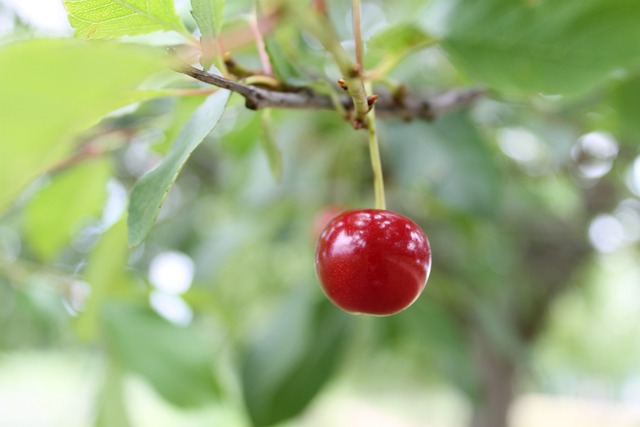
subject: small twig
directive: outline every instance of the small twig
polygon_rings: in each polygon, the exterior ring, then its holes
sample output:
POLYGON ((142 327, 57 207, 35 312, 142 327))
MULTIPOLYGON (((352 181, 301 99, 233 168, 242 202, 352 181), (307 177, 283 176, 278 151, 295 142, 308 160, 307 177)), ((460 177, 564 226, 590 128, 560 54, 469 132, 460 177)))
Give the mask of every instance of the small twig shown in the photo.
POLYGON ((321 15, 326 15, 326 13, 327 13, 325 0, 312 0, 312 5, 316 12, 317 13, 321 15))
POLYGON ((221 73, 225 76, 229 76, 229 71, 225 63, 224 58, 224 54, 225 50, 222 38, 218 34, 216 37, 216 45, 218 50, 218 54, 216 56, 216 62, 219 69, 221 73))
POLYGON ((51 266, 30 261, 23 258, 16 260, 8 260, 0 256, 0 276, 5 276, 8 280, 10 285, 16 289, 30 282, 30 279, 35 273, 45 275, 49 280, 45 282, 58 292, 64 295, 68 295, 71 288, 78 280, 68 273, 51 266))
POLYGON ((256 7, 254 13, 249 20, 251 29, 255 40, 258 53, 261 61, 262 67, 264 74, 270 75, 273 74, 272 68, 269 57, 267 53, 263 36, 259 27, 258 19, 258 15, 259 11, 256 7))
POLYGON ((271 75, 257 75, 250 76, 243 79, 243 83, 247 85, 251 85, 269 88, 269 89, 282 91, 283 85, 281 81, 271 75))
MULTIPOLYGON (((203 82, 238 93, 245 98, 247 107, 254 110, 265 108, 306 109, 312 109, 335 110, 334 101, 328 96, 319 93, 308 88, 299 88, 294 92, 286 92, 270 90, 233 81, 198 69, 187 64, 175 70, 203 82)), ((398 118, 409 121, 414 119, 431 120, 451 110, 468 105, 480 96, 486 92, 482 89, 474 88, 452 89, 441 93, 429 96, 408 95, 399 99, 391 94, 380 94, 375 104, 377 116, 387 118, 398 118)), ((337 97, 345 110, 353 109, 353 100, 347 95, 337 97)))
MULTIPOLYGON (((112 135, 121 135, 125 141, 131 139, 138 130, 134 127, 108 127, 87 138, 81 143, 76 151, 47 170, 47 173, 54 174, 65 170, 85 161, 103 156, 113 151, 113 148, 106 148, 100 139, 112 135)), ((209 94, 212 91, 208 90, 209 94)))
POLYGON ((367 100, 367 95, 362 77, 362 69, 352 59, 348 53, 341 44, 333 26, 327 16, 308 14, 306 10, 298 3, 291 3, 290 10, 296 19, 303 23, 305 29, 315 37, 333 57, 335 62, 339 69, 346 84, 347 90, 353 100, 354 118, 353 123, 355 127, 364 123, 364 118, 370 109, 367 100))
MULTIPOLYGON (((216 55, 222 55, 228 51, 233 51, 255 42, 255 38, 251 28, 251 23, 247 21, 246 25, 224 31, 217 36, 215 41, 211 40, 208 49, 211 51, 206 53, 212 57, 216 55)), ((281 10, 275 9, 260 16, 257 20, 257 26, 262 37, 271 33, 276 27, 281 18, 281 10)), ((189 62, 195 62, 201 54, 202 47, 199 42, 196 47, 192 44, 180 46, 178 50, 182 52, 181 57, 189 62)))
POLYGON ((238 78, 244 78, 255 75, 260 74, 260 72, 256 70, 251 70, 244 67, 236 62, 233 58, 230 52, 226 52, 224 55, 224 63, 230 74, 238 78))
POLYGON ((360 0, 352 0, 352 6, 353 28, 355 48, 356 63, 361 74, 364 69, 363 62, 363 45, 361 29, 361 11, 360 0))
POLYGON ((78 151, 66 158, 61 161, 48 170, 48 173, 56 173, 69 168, 77 164, 85 161, 92 158, 96 158, 102 156, 104 151, 97 143, 93 142, 89 142, 81 147, 78 151))
POLYGON ((216 91, 216 89, 166 89, 165 92, 170 96, 196 96, 209 95, 216 91))
POLYGON ((232 58, 230 53, 228 51, 224 57, 225 64, 230 73, 242 81, 245 85, 253 85, 262 87, 266 87, 273 90, 295 92, 297 88, 291 87, 278 78, 271 74, 266 74, 262 72, 248 69, 239 64, 232 58))

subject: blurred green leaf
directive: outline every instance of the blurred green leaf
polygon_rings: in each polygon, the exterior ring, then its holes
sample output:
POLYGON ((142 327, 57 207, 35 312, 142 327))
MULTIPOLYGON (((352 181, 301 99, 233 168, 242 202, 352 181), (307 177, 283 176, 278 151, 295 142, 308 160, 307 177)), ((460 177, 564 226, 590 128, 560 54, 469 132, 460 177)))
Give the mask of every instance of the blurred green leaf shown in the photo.
POLYGON ((0 288, 6 288, 0 294, 3 299, 0 304, 0 321, 3 325, 0 329, 0 346, 2 350, 10 349, 36 347, 36 348, 49 347, 61 341, 64 337, 68 337, 67 331, 69 317, 59 293, 52 289, 46 278, 35 274, 28 278, 29 281, 23 289, 14 289, 4 276, 4 269, 0 268, 0 288))
POLYGON ((519 360, 524 361, 527 357, 526 349, 520 339, 511 319, 494 306, 488 300, 474 305, 474 316, 478 323, 486 333, 491 342, 491 346, 500 353, 514 360, 519 360))
POLYGON ((175 102, 170 120, 167 120, 167 126, 164 132, 165 133, 165 137, 163 141, 157 144, 152 145, 150 148, 158 153, 165 154, 170 150, 172 145, 180 133, 182 129, 194 112, 203 102, 206 98, 206 95, 199 96, 183 96, 174 98, 175 102))
POLYGON ((218 123, 225 109, 230 93, 226 90, 219 90, 208 98, 195 112, 178 137, 168 154, 158 166, 140 179, 133 189, 130 197, 128 227, 129 225, 129 245, 138 246, 146 237, 150 231, 167 194, 185 163, 191 154, 218 123))
MULTIPOLYGON (((531 1, 494 0, 480 1, 466 0, 457 2, 450 8, 449 18, 442 44, 455 64, 475 79, 499 91, 516 94, 534 94, 540 92, 551 94, 573 94, 587 92, 617 69, 637 66, 640 62, 640 44, 636 43, 640 36, 640 5, 634 0, 594 0, 572 1, 543 0, 531 1)), ((441 0, 435 3, 436 8, 445 4, 450 5, 449 0, 441 0)))
POLYGON ((242 375, 244 398, 254 425, 260 427, 273 425, 293 417, 303 411, 327 381, 332 377, 344 348, 348 334, 349 316, 336 308, 324 298, 319 303, 314 301, 309 293, 296 292, 285 300, 282 308, 267 325, 255 341, 251 343, 246 355, 242 375))
POLYGON ((223 14, 225 2, 224 0, 191 0, 192 14, 200 30, 203 37, 213 37, 221 31, 223 22, 223 14))
POLYGON ((638 119, 640 116, 640 76, 635 75, 633 78, 615 83, 610 95, 610 102, 613 109, 614 120, 618 124, 621 134, 631 142, 640 145, 640 122, 638 119))
POLYGON ((90 286, 91 291, 83 311, 76 321, 76 330, 81 339, 88 341, 94 340, 98 332, 100 311, 102 306, 109 296, 117 295, 132 282, 126 270, 129 252, 127 242, 126 224, 123 218, 103 234, 100 240, 89 256, 83 277, 90 286))
POLYGON ((87 220, 99 214, 106 199, 106 184, 110 176, 110 162, 104 158, 96 161, 88 161, 54 176, 52 183, 39 191, 27 206, 24 218, 25 237, 36 254, 46 260, 52 259, 70 240, 87 220))
POLYGON ((273 34, 269 37, 265 37, 265 48, 270 60, 274 73, 279 79, 288 84, 295 85, 303 85, 308 84, 310 80, 297 65, 288 58, 279 41, 273 34))
POLYGON ((420 48, 424 48, 437 43, 437 40, 419 27, 416 23, 408 22, 404 22, 399 24, 388 26, 378 31, 371 37, 367 43, 367 52, 365 60, 366 67, 372 69, 372 73, 379 79, 386 77, 395 67, 411 53, 420 48))
POLYGON ((390 126, 390 139, 403 142, 390 147, 389 160, 394 163, 396 173, 405 186, 416 186, 423 191, 430 192, 430 200, 435 194, 440 202, 448 206, 472 214, 491 215, 496 212, 500 204, 501 186, 501 173, 493 154, 484 139, 465 112, 455 112, 442 117, 432 124, 415 123, 390 126))
POLYGON ((437 122, 432 129, 435 139, 440 144, 446 144, 446 147, 440 146, 440 150, 444 148, 449 166, 453 167, 454 173, 448 173, 446 179, 438 179, 433 188, 441 199, 455 207, 472 214, 493 215, 500 207, 501 181, 502 176, 493 154, 490 150, 487 143, 464 111, 447 115, 437 122))
POLYGON ((143 34, 161 30, 170 31, 175 31, 185 34, 189 34, 176 12, 173 0, 64 0, 64 4, 68 12, 69 21, 74 29, 76 37, 87 39, 104 39, 143 34))
POLYGON ((4 108, 0 118, 0 200, 0 211, 33 179, 60 161, 73 148, 73 136, 95 123, 108 112, 127 104, 133 95, 131 90, 147 76, 165 66, 153 50, 142 50, 131 45, 107 44, 92 45, 76 40, 57 39, 53 40, 33 40, 3 47, 0 51, 0 91, 4 108))
POLYGON ((416 23, 402 23, 385 28, 377 32, 371 37, 367 43, 367 48, 375 53, 382 54, 401 55, 408 50, 436 43, 436 39, 424 31, 416 23))
POLYGON ((124 378, 123 373, 121 368, 113 363, 111 363, 107 371, 105 380, 99 401, 99 406, 96 420, 95 427, 131 427, 125 402, 124 390, 124 386, 123 382, 124 378))
POLYGON ((179 327, 162 318, 149 308, 131 303, 111 301, 104 306, 103 314, 107 346, 112 357, 127 370, 143 377, 167 400, 180 407, 193 407, 213 402, 219 394, 218 384, 213 374, 214 358, 213 345, 193 327, 179 327))
MULTIPOLYGON (((474 391, 473 363, 464 327, 463 321, 442 304, 435 295, 425 295, 418 300, 411 309, 403 311, 389 320, 398 324, 398 328, 405 337, 423 348, 431 362, 435 364, 438 374, 444 374, 461 389, 470 394, 474 391)), ((440 285, 448 285, 444 280, 439 280, 440 285)))
POLYGON ((221 31, 223 23, 223 13, 225 4, 225 0, 191 0, 192 14, 201 32, 201 41, 203 49, 202 57, 204 60, 203 66, 207 70, 211 65, 217 49, 215 41, 216 37, 221 31))
POLYGON ((280 182, 282 178, 282 154, 278 146, 274 136, 274 132, 271 117, 270 110, 263 112, 261 119, 261 126, 260 142, 266 154, 271 172, 277 182, 280 182))
POLYGON ((261 123, 262 119, 261 115, 247 110, 241 112, 233 129, 223 135, 221 145, 225 153, 229 153, 237 158, 242 158, 247 156, 255 146, 259 139, 262 128, 261 123))

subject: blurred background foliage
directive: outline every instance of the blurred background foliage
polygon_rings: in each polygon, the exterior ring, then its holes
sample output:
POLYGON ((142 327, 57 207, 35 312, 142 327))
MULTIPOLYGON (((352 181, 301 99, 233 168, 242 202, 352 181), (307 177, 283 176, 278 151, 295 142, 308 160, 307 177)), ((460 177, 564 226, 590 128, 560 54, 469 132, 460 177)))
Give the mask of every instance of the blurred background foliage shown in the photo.
MULTIPOLYGON (((589 425, 638 426, 640 414, 626 408, 640 407, 640 271, 637 258, 640 235, 640 128, 639 32, 640 4, 624 0, 550 1, 363 1, 362 22, 369 66, 409 54, 375 90, 401 82, 411 91, 430 93, 452 87, 482 85, 490 91, 482 100, 429 122, 379 121, 388 207, 417 221, 431 240, 434 264, 424 296, 402 314, 384 318, 346 315, 325 301, 314 274, 314 223, 326 207, 361 208, 373 206, 373 193, 366 137, 333 111, 250 111, 233 95, 219 124, 193 154, 169 192, 151 234, 141 246, 128 249, 125 213, 133 184, 162 158, 205 96, 157 97, 117 110, 97 123, 99 117, 127 103, 114 88, 140 82, 148 90, 207 88, 168 70, 154 74, 158 65, 135 49, 120 51, 106 45, 88 61, 83 45, 62 52, 44 43, 19 50, 21 40, 72 36, 64 9, 57 1, 0 1, 0 107, 0 201, 4 209, 0 221, 0 426, 23 427, 51 425, 117 427, 216 425, 235 426, 504 426, 509 409, 511 426, 589 425), (100 91, 88 73, 111 78, 100 91), (414 51, 414 47, 435 38, 438 46, 414 51)), ((315 39, 285 16, 266 39, 276 73, 293 84, 340 77, 337 69, 315 39)), ((330 18, 349 52, 353 49, 349 2, 327 1, 330 18)), ((244 27, 253 9, 252 0, 225 4, 225 31, 244 27)), ((184 44, 184 35, 165 32, 128 38, 142 45, 184 44)), ((251 69, 261 68, 254 42, 233 49, 234 60, 251 69)), ((197 29, 187 1, 174 2, 188 33, 197 29)))

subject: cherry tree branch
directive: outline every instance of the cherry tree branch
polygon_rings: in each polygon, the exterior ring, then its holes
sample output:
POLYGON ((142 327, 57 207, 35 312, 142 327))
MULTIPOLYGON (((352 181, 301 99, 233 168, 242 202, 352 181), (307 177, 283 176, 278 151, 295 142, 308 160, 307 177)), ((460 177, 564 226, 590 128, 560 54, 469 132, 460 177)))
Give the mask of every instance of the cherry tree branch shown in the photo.
MULTIPOLYGON (((309 88, 298 88, 294 91, 275 91, 256 86, 245 84, 203 71, 191 66, 183 65, 175 70, 197 80, 238 93, 245 98, 247 108, 254 110, 268 108, 336 110, 331 97, 317 92, 309 88)), ((380 94, 375 106, 377 115, 384 118, 394 118, 410 121, 415 119, 432 120, 449 111, 469 105, 486 92, 479 88, 457 88, 431 95, 407 95, 401 98, 385 93, 380 94)), ((352 97, 346 95, 338 98, 344 109, 354 109, 352 97)))

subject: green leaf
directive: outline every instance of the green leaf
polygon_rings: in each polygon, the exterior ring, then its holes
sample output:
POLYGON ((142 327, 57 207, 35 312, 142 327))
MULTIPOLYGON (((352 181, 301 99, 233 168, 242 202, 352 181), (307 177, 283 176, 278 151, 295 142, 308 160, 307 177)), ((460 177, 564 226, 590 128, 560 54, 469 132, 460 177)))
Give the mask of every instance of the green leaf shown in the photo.
POLYGON ((106 199, 106 185, 110 175, 110 162, 104 158, 97 161, 88 161, 54 176, 51 184, 39 191, 27 206, 24 219, 25 236, 32 249, 37 255, 46 260, 51 260, 70 240, 87 220, 99 214, 106 199))
POLYGON ((611 105, 614 111, 612 114, 613 118, 625 139, 634 143, 640 145, 640 123, 638 119, 640 116, 640 76, 637 75, 630 79, 618 82, 613 87, 609 99, 611 105))
POLYGON ((0 121, 0 210, 4 209, 11 200, 33 179, 53 166, 67 155, 73 147, 73 137, 95 123, 107 113, 126 104, 131 99, 134 87, 150 74, 164 68, 164 64, 157 52, 139 49, 134 46, 107 43, 92 45, 78 40, 58 39, 54 40, 33 40, 3 47, 0 51, 0 91, 4 107, 0 121))
POLYGON ((146 237, 152 228, 164 200, 170 188, 175 181, 180 171, 191 154, 218 123, 225 109, 230 93, 226 90, 220 90, 208 97, 205 101, 195 112, 178 137, 168 154, 158 166, 140 179, 133 189, 130 197, 128 227, 129 225, 129 245, 134 246, 139 245, 146 237))
POLYGON ((165 320, 148 308, 129 303, 113 301, 104 306, 103 315, 107 347, 111 355, 123 368, 144 378, 167 400, 180 407, 193 407, 213 402, 219 394, 218 384, 213 374, 214 348, 205 337, 192 327, 178 327, 165 320))
POLYGON ((425 48, 436 43, 436 39, 424 31, 415 23, 406 23, 406 22, 384 28, 373 35, 367 43, 366 66, 369 68, 375 69, 374 73, 380 78, 384 77, 389 73, 406 57, 414 51, 420 48, 425 48))
POLYGON ((203 65, 207 70, 211 64, 217 50, 215 39, 222 29, 223 22, 224 0, 191 0, 192 14, 201 32, 201 42, 203 49, 202 57, 205 58, 203 65))
MULTIPOLYGON (((433 364, 433 373, 439 377, 444 376, 462 390, 469 394, 473 393, 475 389, 475 381, 473 369, 473 362, 465 329, 462 323, 436 295, 429 295, 418 300, 410 310, 406 310, 387 320, 395 323, 402 337, 420 346, 424 351, 427 359, 426 363, 433 364)), ((445 280, 438 282, 444 284, 445 280)), ((442 275, 437 279, 443 279, 442 275)))
POLYGON ((403 23, 385 28, 377 32, 371 37, 367 43, 367 48, 373 52, 382 54, 401 55, 408 50, 429 45, 435 43, 437 40, 425 32, 414 23, 403 23))
POLYGON ((275 140, 272 125, 270 110, 266 110, 262 115, 261 122, 261 135, 260 139, 261 145, 266 154, 272 174, 277 182, 280 182, 282 178, 282 154, 275 140))
POLYGON ((453 206, 473 214, 492 215, 498 209, 501 191, 501 174, 493 154, 489 149, 488 144, 465 112, 458 112, 447 115, 437 122, 432 128, 435 138, 441 144, 446 144, 446 149, 441 145, 440 149, 446 150, 447 163, 453 166, 445 179, 440 179, 435 188, 440 197, 453 206))
POLYGON ((213 37, 220 33, 223 23, 223 13, 225 4, 225 0, 191 0, 192 14, 203 36, 209 36, 213 37))
POLYGON ((150 148, 156 152, 166 155, 169 151, 173 143, 177 138, 181 130, 198 107, 203 103, 207 96, 208 95, 199 95, 195 96, 189 96, 175 97, 174 100, 175 104, 172 112, 170 118, 166 120, 165 138, 161 143, 152 145, 150 148))
POLYGON ((126 269, 128 262, 129 251, 127 244, 126 224, 124 217, 103 234, 100 240, 89 256, 83 275, 84 280, 90 285, 91 291, 83 311, 76 321, 76 330, 80 338, 85 341, 91 341, 95 339, 98 333, 100 321, 100 310, 107 299, 122 292, 132 283, 126 269))
POLYGON ((342 355, 348 334, 349 316, 335 307, 324 298, 318 303, 311 300, 310 295, 302 295, 298 292, 285 302, 282 309, 265 328, 255 341, 251 343, 246 355, 242 375, 243 391, 248 410, 255 426, 260 427, 274 425, 297 415, 306 408, 334 372, 342 355))
POLYGON ((95 427, 131 427, 125 402, 124 389, 124 376, 121 368, 114 363, 111 363, 106 373, 104 383, 99 402, 95 427))
POLYGON ((304 73, 294 62, 292 62, 283 49, 280 43, 274 36, 265 37, 265 48, 270 60, 275 75, 284 82, 293 85, 304 85, 310 83, 310 79, 304 73))
POLYGON ((493 154, 477 128, 464 110, 445 115, 432 124, 419 122, 390 125, 391 139, 406 142, 390 147, 389 159, 397 170, 397 178, 403 186, 416 189, 424 194, 435 195, 445 206, 474 215, 492 216, 500 206, 501 184, 501 173, 493 154))
POLYGON ((527 359, 527 351, 525 345, 519 336, 513 321, 509 316, 492 306, 490 302, 485 300, 484 302, 480 302, 472 307, 474 321, 479 325, 490 341, 493 348, 514 360, 519 360, 523 361, 527 359))
POLYGON ((248 110, 244 110, 238 118, 233 129, 226 133, 221 141, 221 146, 225 154, 229 154, 236 158, 242 158, 248 156, 252 151, 256 144, 259 140, 262 129, 262 119, 261 115, 248 110))
POLYGON ((69 22, 75 30, 75 37, 87 39, 104 39, 150 33, 156 31, 176 31, 190 36, 176 12, 173 0, 65 0, 64 4, 68 12, 69 22))
MULTIPOLYGON (((637 66, 640 62, 640 45, 636 42, 640 37, 640 4, 634 0, 589 0, 575 1, 541 0, 531 1, 489 0, 485 1, 463 0, 454 3, 454 7, 448 7, 450 13, 442 43, 455 65, 478 81, 502 92, 525 95, 541 92, 551 94, 579 94, 588 91, 608 77, 614 70, 637 66)), ((448 0, 440 0, 432 4, 435 8, 452 5, 448 0)))

